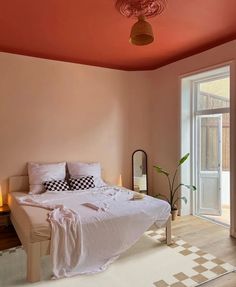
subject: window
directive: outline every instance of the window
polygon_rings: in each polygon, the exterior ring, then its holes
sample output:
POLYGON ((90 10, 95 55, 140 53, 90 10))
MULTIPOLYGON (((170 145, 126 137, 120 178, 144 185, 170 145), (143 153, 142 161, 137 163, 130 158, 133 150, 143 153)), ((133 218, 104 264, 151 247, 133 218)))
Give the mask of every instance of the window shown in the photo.
POLYGON ((206 80, 202 82, 198 83, 196 83, 197 95, 197 110, 199 111, 204 110, 208 110, 224 108, 229 108, 230 105, 229 76, 227 76, 222 78, 210 80, 206 80))

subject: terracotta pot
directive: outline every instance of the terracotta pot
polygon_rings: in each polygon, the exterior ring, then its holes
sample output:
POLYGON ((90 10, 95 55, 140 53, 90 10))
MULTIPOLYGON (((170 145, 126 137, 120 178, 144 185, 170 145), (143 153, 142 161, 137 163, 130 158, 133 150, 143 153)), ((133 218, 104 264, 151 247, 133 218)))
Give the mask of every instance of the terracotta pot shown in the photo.
POLYGON ((178 214, 178 210, 173 210, 171 211, 172 217, 172 221, 176 220, 178 214))

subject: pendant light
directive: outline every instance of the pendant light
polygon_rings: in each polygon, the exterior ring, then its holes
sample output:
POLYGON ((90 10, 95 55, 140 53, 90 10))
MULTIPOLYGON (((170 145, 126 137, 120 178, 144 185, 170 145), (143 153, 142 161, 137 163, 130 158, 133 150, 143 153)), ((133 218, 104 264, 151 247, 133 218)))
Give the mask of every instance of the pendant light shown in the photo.
POLYGON ((130 43, 140 46, 145 45, 147 45, 153 42, 154 41, 154 37, 152 28, 151 24, 146 21, 144 16, 140 16, 139 15, 138 20, 132 27, 130 37, 130 43))
POLYGON ((139 20, 132 26, 130 37, 130 43, 140 46, 147 45, 154 41, 154 37, 152 27, 150 23, 145 19, 149 18, 154 17, 162 13, 166 7, 167 3, 167 0, 116 0, 116 9, 124 16, 130 18, 135 18, 139 20))

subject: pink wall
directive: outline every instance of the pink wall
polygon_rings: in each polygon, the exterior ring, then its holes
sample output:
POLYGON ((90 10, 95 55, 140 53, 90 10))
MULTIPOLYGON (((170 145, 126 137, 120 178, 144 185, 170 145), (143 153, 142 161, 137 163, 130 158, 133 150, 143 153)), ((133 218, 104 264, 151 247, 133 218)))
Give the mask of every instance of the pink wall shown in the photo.
MULTIPOLYGON (((194 56, 185 59, 171 64, 157 70, 152 73, 152 94, 151 99, 152 117, 151 124, 152 136, 151 140, 152 146, 152 159, 153 163, 159 163, 168 169, 173 170, 180 156, 180 126, 181 92, 180 90, 181 76, 196 71, 196 73, 201 69, 205 68, 236 59, 236 40, 194 56)), ((166 188, 166 182, 154 173, 155 192, 164 192, 166 188)))
MULTIPOLYGON (((222 63, 227 61, 236 59, 236 40, 226 44, 174 63, 154 71, 146 72, 126 72, 74 64, 0 53, 0 85, 1 89, 0 104, 0 181, 5 193, 7 189, 7 178, 12 175, 25 174, 27 161, 55 161, 68 160, 101 161, 104 179, 116 184, 120 173, 122 174, 124 185, 130 188, 131 180, 131 154, 136 149, 143 149, 147 151, 149 162, 149 175, 150 191, 153 193, 166 192, 166 181, 154 172, 153 165, 158 163, 173 171, 180 154, 180 77, 185 74, 222 63)), ((232 129, 232 144, 236 147, 236 101, 235 91, 232 95, 231 109, 232 129)), ((232 161, 231 173, 236 179, 236 152, 232 149, 232 161)), ((233 73, 232 90, 236 91, 233 86, 236 81, 235 73, 233 73)), ((236 221, 232 233, 236 231, 236 221)), ((232 199, 236 205, 235 194, 232 199)), ((235 183, 231 181, 234 189, 235 183)))
POLYGON ((7 180, 8 176, 26 174, 26 162, 31 161, 53 162, 58 161, 101 161, 104 179, 116 184, 121 173, 124 184, 129 187, 131 182, 131 155, 133 150, 137 148, 147 149, 149 145, 148 131, 149 123, 149 93, 145 94, 145 87, 143 79, 145 73, 133 73, 74 64, 0 53, 0 85, 1 89, 0 116, 0 133, 1 137, 0 146, 0 181, 5 194, 7 190, 7 180))
MULTIPOLYGON (((181 92, 180 90, 181 76, 195 71, 196 73, 201 69, 203 69, 230 61, 236 61, 236 40, 207 51, 171 64, 154 71, 153 70, 151 83, 152 87, 151 104, 151 128, 152 132, 151 143, 151 164, 159 164, 168 170, 173 171, 180 156, 181 133, 180 126, 181 92)), ((236 96, 235 91, 236 75, 234 69, 231 74, 231 121, 231 147, 236 147, 236 96)), ((167 184, 165 178, 157 174, 153 171, 153 193, 167 193, 167 184)), ((232 190, 236 190, 236 182, 233 181, 236 176, 236 155, 235 148, 231 148, 231 171, 232 179, 231 177, 232 190)), ((232 218, 233 228, 232 234, 236 235, 236 209, 232 218)), ((236 206, 236 193, 232 194, 232 206, 236 206)))

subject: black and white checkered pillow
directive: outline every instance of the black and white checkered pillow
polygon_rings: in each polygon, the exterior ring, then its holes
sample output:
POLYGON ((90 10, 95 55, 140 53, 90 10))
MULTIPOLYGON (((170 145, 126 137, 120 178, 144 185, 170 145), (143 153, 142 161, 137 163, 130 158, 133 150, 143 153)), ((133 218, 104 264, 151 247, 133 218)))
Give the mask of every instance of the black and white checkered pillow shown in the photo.
POLYGON ((46 191, 65 191, 70 190, 70 188, 68 182, 64 180, 55 180, 53 181, 47 181, 43 183, 44 187, 45 187, 46 191))
POLYGON ((83 190, 93 188, 95 187, 94 178, 93 176, 85 176, 87 177, 75 178, 71 178, 69 179, 70 187, 73 190, 83 190))

